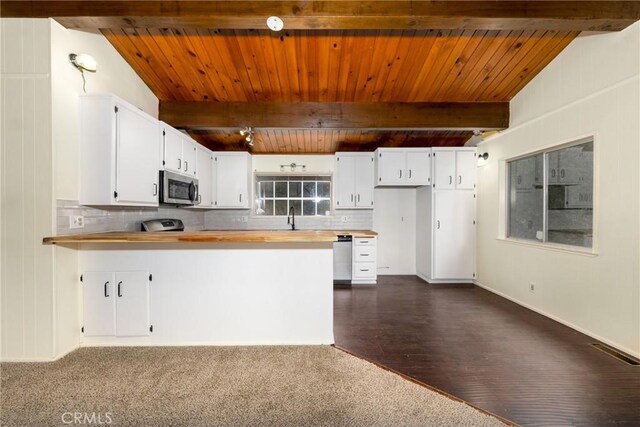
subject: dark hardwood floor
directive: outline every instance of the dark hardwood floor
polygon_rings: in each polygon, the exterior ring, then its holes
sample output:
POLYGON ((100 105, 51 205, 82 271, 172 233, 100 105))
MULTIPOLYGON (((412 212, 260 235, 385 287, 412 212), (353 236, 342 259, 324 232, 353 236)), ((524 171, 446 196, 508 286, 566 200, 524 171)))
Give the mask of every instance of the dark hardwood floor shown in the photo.
POLYGON ((547 318, 473 285, 431 285, 414 276, 379 276, 378 286, 336 288, 334 293, 335 344, 354 354, 402 373, 493 413, 523 425, 640 426, 640 366, 631 366, 591 346, 595 340, 547 318))

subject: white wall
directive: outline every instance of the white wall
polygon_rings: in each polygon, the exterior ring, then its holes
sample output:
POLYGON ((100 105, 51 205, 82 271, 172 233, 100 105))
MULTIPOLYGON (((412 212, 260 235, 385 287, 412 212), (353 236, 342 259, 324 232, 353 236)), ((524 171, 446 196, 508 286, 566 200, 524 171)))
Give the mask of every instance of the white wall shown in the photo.
MULTIPOLYGON (((280 173, 280 166, 295 163, 298 165, 306 165, 306 172, 332 173, 334 169, 334 155, 254 155, 252 158, 252 166, 254 171, 261 172, 275 172, 280 173)), ((297 174, 301 172, 301 166, 296 169, 297 174)), ((285 172, 289 172, 290 168, 285 168, 285 172)))
POLYGON ((76 250, 41 245, 42 238, 56 233, 56 199, 78 200, 78 165, 77 106, 78 94, 82 93, 82 80, 80 74, 69 62, 68 53, 89 53, 98 60, 97 74, 87 74, 87 92, 107 92, 114 93, 157 117, 157 99, 102 35, 64 29, 54 21, 46 19, 1 19, 0 24, 2 51, 2 71, 1 189, 2 202, 0 216, 2 282, 0 296, 0 356, 1 360, 52 360, 77 347, 80 335, 78 264, 76 250))
POLYGON ((546 68, 511 101, 512 127, 477 146, 480 152, 489 152, 489 160, 478 168, 478 219, 477 270, 478 284, 630 353, 640 355, 640 117, 640 23, 621 32, 581 36, 573 42, 546 68), (587 255, 510 242, 502 239, 504 216, 504 160, 589 135, 595 135, 595 202, 596 255, 587 255), (536 284, 535 293, 528 291, 530 281, 536 284))
POLYGON ((416 275, 416 188, 377 188, 374 190, 375 206, 373 214, 373 229, 379 233, 377 247, 378 275, 416 275))
POLYGON ((1 272, 1 322, 0 359, 5 360, 47 360, 54 354, 53 275, 53 249, 40 244, 42 236, 51 234, 54 229, 52 169, 49 42, 50 38, 48 20, 2 19, 0 23, 2 50, 1 87, 2 118, 1 129, 1 272))

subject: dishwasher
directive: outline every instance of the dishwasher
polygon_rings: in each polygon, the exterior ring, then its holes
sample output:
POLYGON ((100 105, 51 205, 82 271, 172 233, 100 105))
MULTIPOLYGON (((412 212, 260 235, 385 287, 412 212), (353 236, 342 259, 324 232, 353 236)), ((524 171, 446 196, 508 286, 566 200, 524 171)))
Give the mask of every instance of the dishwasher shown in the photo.
POLYGON ((337 241, 333 243, 333 278, 334 284, 351 284, 352 278, 352 235, 337 235, 337 241))

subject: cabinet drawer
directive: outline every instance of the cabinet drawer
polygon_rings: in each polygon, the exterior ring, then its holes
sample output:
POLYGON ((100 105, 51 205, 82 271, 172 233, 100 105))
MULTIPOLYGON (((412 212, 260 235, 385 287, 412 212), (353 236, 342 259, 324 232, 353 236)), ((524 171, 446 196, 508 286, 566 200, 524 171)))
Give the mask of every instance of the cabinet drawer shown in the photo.
POLYGON ((376 240, 373 236, 372 238, 355 238, 354 241, 356 246, 374 246, 376 242, 376 240))
POLYGON ((354 262, 375 262, 376 258, 376 250, 375 246, 371 245, 362 245, 354 247, 354 262))
POLYGON ((359 262, 354 264, 354 270, 353 275, 354 279, 376 278, 376 262, 359 262))

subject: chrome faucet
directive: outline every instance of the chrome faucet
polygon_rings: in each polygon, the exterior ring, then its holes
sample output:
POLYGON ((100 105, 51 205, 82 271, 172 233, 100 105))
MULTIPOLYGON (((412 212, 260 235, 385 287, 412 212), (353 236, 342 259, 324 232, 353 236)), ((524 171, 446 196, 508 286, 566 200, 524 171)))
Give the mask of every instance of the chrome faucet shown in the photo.
POLYGON ((291 230, 295 230, 295 215, 294 206, 291 206, 289 210, 289 213, 287 219, 287 224, 290 224, 291 226, 291 230))

